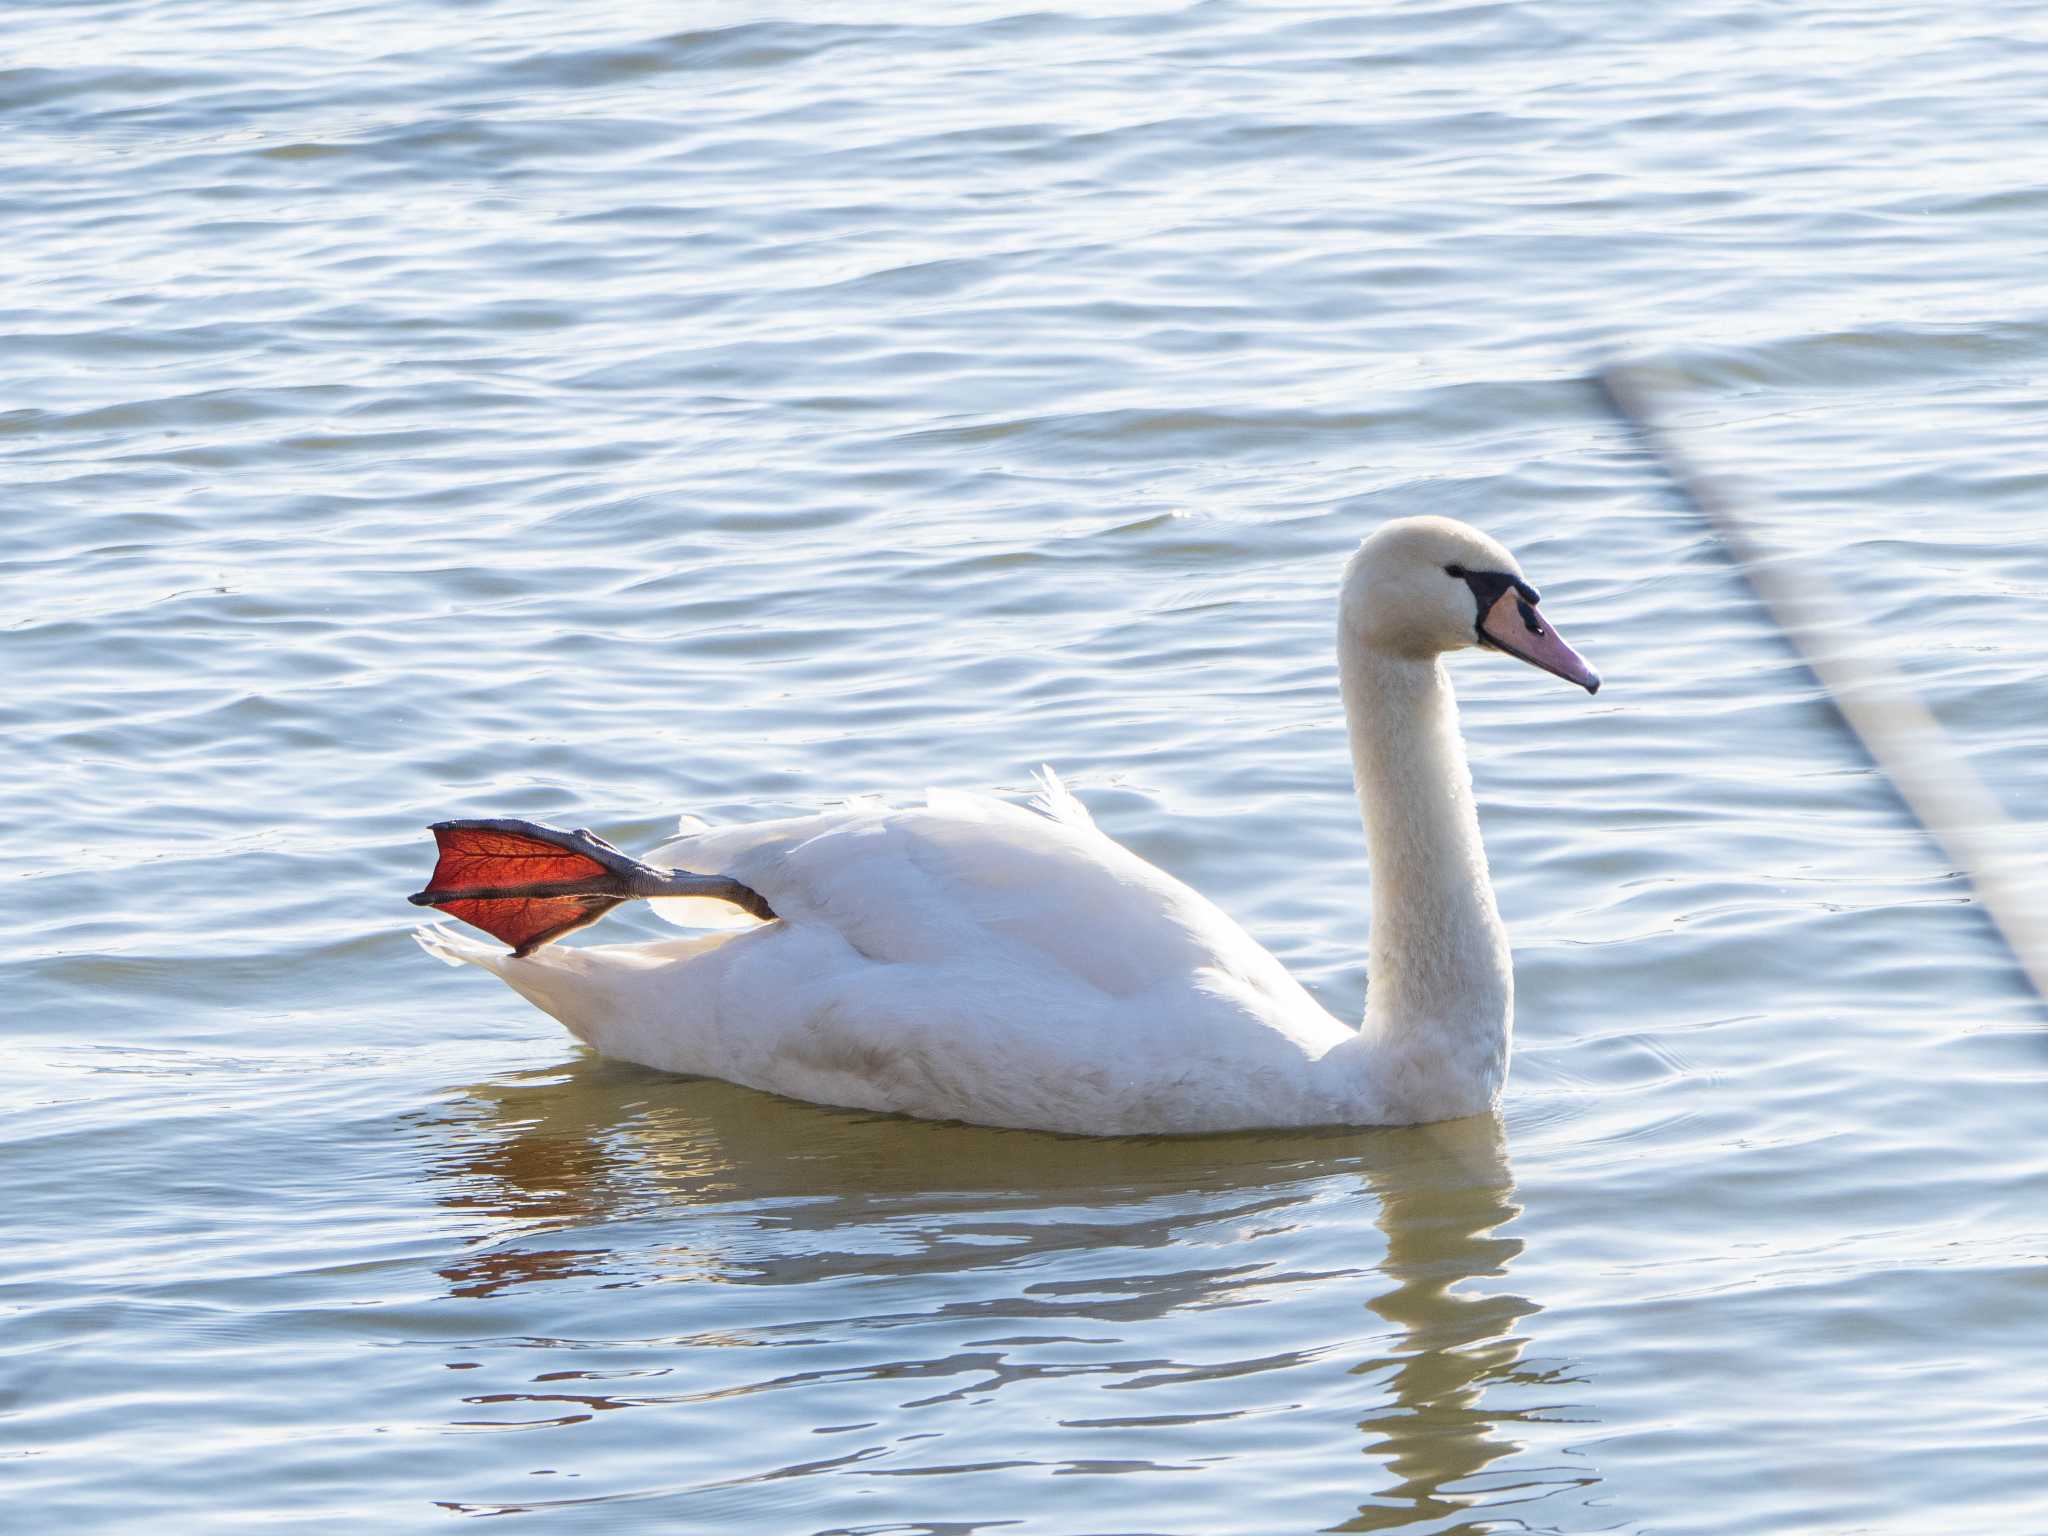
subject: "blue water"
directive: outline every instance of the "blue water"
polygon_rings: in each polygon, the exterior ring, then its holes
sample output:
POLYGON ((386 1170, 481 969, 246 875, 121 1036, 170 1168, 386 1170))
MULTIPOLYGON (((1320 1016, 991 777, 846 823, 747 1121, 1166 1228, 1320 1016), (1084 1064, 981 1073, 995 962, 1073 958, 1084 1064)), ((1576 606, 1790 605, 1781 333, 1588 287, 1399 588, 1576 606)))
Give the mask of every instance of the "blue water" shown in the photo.
MULTIPOLYGON (((2048 1062, 2041 1010, 1954 872, 1907 817, 1721 556, 1583 382, 1609 356, 1647 357, 1698 456, 1758 487, 1766 536, 1852 598, 1860 643, 1899 662, 2036 844, 2048 799, 2042 248, 2045 30, 2009 5, 1486 4, 837 7, 133 3, 13 6, 0 73, 1 732, 0 989, 0 1506, 38 1530, 441 1528, 457 1517, 519 1513, 533 1529, 824 1532, 2014 1532, 2048 1528, 2048 1062), (437 818, 523 814, 650 846, 684 809, 718 821, 947 785, 1019 791, 1052 760, 1110 832, 1218 900, 1344 1015, 1362 1006, 1368 884, 1334 689, 1331 604, 1341 559, 1380 520, 1420 511, 1467 517, 1509 542, 1608 685, 1594 701, 1497 657, 1457 672, 1495 879, 1518 953, 1518 1055, 1501 1119, 1433 1129, 1109 1144, 828 1111, 600 1062, 487 977, 430 965, 407 937, 437 818)), ((624 911, 582 942, 656 931, 624 911)))

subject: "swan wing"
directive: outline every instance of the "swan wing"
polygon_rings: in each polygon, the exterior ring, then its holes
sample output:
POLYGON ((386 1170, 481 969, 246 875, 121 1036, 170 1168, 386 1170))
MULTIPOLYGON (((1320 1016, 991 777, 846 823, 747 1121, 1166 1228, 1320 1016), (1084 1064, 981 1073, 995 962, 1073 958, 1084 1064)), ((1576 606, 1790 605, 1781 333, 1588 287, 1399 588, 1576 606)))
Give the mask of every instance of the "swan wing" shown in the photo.
MULTIPOLYGON (((955 962, 974 955, 1070 978, 1112 997, 1127 997, 1214 970, 1289 1007, 1317 1007, 1269 953, 1207 899, 1105 835, 1048 769, 1041 781, 1038 813, 983 794, 931 790, 923 807, 900 809, 849 808, 819 815, 689 832, 652 853, 650 861, 700 873, 732 875, 761 893, 787 922, 828 927, 863 957, 888 963, 955 962)), ((695 913, 678 913, 675 920, 698 927, 695 913)))

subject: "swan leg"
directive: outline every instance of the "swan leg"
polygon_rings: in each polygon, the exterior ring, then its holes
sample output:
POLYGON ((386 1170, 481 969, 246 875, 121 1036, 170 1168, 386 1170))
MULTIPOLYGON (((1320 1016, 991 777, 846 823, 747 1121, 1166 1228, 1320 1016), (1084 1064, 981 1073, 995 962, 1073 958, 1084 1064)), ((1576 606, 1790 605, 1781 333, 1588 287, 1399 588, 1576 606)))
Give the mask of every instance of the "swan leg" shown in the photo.
POLYGON ((518 957, 594 922, 626 899, 683 896, 725 900, 766 921, 776 914, 758 893, 731 877, 657 869, 629 856, 587 830, 564 831, 517 819, 452 820, 433 825, 440 857, 427 888, 407 898, 416 905, 435 907, 509 944, 518 957))

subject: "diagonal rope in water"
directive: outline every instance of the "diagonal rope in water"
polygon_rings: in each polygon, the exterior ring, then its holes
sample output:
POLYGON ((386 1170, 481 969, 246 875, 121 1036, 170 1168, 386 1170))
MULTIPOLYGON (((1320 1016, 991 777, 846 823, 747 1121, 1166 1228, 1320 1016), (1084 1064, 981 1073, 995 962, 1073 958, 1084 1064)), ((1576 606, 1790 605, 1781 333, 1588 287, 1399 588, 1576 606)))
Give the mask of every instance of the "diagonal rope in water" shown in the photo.
POLYGON ((1845 720, 1914 815, 1973 885, 1983 905, 2039 995, 2048 1001, 2048 923, 2036 894, 2041 881, 2039 861, 2023 847, 2018 829, 1898 669, 1884 654, 1854 647, 1842 638, 1858 632, 1847 606, 1813 561, 1792 569, 1758 536, 1732 491, 1692 467, 1656 418, 1650 386, 1638 369, 1611 365, 1593 376, 1608 407, 1636 432, 1650 454, 1660 463, 1680 496, 1717 534, 1745 578, 1836 704, 1845 720))

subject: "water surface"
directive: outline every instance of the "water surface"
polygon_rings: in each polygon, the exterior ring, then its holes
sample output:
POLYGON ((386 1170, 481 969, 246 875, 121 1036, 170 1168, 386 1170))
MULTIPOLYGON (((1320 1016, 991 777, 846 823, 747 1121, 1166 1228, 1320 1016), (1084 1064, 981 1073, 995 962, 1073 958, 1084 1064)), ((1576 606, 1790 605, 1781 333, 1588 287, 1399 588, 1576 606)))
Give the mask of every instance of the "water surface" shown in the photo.
MULTIPOLYGON (((823 1532, 2005 1532, 2048 1527, 2048 1069, 2040 1012, 1962 885, 1843 735, 1830 706, 1582 380, 1607 355, 1653 357, 1699 455, 1771 490, 1770 537, 1855 596, 1861 642, 1895 655, 2034 839, 2048 795, 2040 246, 2046 33, 2006 5, 1483 4, 836 7, 137 3, 13 7, 0 136, 0 441, 11 483, 0 515, 5 1072, 0 1074, 0 1497, 47 1529, 425 1529, 496 1514, 542 1529, 823 1532), (853 1115, 599 1062, 487 977, 431 966, 407 939, 431 819, 524 814, 651 845, 681 812, 751 818, 934 784, 1019 790, 1050 759, 1112 833, 1220 900, 1344 1015, 1363 1006, 1367 878, 1334 690, 1331 601, 1343 555, 1380 520, 1421 511, 1469 517, 1510 543, 1608 685, 1595 701, 1496 657, 1457 672, 1495 875, 1518 955, 1518 1058, 1498 1124, 1108 1144, 853 1115)), ((623 913, 583 942, 652 930, 623 913)))

